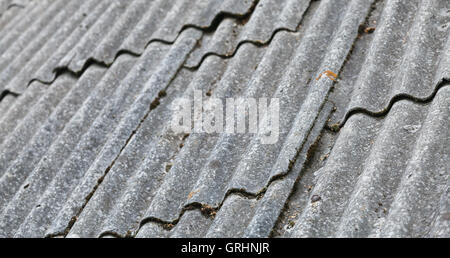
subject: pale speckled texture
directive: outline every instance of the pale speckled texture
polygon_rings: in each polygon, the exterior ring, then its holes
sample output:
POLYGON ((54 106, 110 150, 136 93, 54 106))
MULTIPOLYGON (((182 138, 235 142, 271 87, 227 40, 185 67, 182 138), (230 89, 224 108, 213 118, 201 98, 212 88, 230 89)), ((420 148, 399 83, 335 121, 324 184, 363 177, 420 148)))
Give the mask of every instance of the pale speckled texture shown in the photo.
POLYGON ((0 19, 0 193, 0 237, 368 237, 449 237, 449 130, 449 34, 450 8, 448 1, 288 0, 213 0, 96 1, 46 0, 26 2, 21 7, 5 9, 0 19), (195 90, 202 90, 203 98, 275 97, 280 99, 280 134, 278 143, 264 146, 254 134, 174 134, 170 128, 171 107, 177 97, 192 98, 195 90), (326 70, 337 74, 337 82, 325 76, 315 79, 326 70))

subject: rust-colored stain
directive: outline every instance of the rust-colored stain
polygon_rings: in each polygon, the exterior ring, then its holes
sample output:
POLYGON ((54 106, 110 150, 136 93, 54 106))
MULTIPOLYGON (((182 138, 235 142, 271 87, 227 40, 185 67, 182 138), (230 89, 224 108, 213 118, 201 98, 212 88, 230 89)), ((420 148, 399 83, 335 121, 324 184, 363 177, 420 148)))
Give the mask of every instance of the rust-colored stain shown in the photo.
POLYGON ((364 31, 366 34, 370 34, 374 32, 376 28, 374 27, 368 27, 364 29, 364 31))
POLYGON ((323 72, 316 78, 317 81, 320 80, 323 75, 325 75, 330 79, 333 81, 337 81, 336 80, 338 76, 337 74, 329 70, 327 70, 323 72))
POLYGON ((199 192, 198 190, 194 191, 193 191, 188 194, 188 200, 192 198, 195 194, 199 192))

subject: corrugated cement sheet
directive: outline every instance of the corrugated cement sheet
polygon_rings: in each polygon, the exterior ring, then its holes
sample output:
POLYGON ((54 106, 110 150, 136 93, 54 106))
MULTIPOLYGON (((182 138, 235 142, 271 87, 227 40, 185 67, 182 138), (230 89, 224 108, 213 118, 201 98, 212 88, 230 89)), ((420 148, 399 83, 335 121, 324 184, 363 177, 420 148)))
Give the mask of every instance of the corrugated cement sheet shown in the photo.
POLYGON ((448 1, 286 0, 264 1, 70 1, 59 0, 27 5, 28 10, 2 27, 0 77, 4 94, 0 109, 0 237, 56 236, 85 237, 228 237, 403 236, 449 236, 448 98, 450 5, 448 1), (280 141, 270 145, 261 144, 260 136, 251 134, 174 134, 171 130, 171 107, 178 97, 193 99, 197 89, 202 91, 202 99, 252 97, 280 98, 280 141), (338 74, 338 81, 319 75, 326 71, 338 74))

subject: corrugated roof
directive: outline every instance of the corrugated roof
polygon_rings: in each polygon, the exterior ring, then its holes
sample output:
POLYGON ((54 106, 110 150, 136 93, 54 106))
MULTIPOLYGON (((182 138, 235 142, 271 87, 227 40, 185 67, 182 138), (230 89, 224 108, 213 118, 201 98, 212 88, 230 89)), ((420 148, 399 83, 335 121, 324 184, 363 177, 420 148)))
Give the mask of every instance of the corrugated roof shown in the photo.
POLYGON ((224 19, 218 26, 216 30, 205 34, 195 50, 191 53, 185 65, 187 67, 198 67, 203 58, 209 55, 217 55, 227 57, 233 55, 238 47, 245 43, 253 43, 259 45, 268 44, 274 34, 280 31, 286 31, 295 32, 301 21, 308 7, 312 8, 310 0, 276 0, 274 1, 261 1, 256 7, 254 11, 248 19, 248 21, 243 21, 230 18, 224 19))
POLYGON ((373 115, 382 114, 396 101, 402 98, 425 100, 434 95, 438 84, 449 77, 450 40, 448 32, 448 27, 450 23, 450 16, 448 12, 450 5, 448 1, 387 1, 379 18, 375 18, 369 26, 377 27, 374 34, 360 40, 354 50, 347 71, 341 74, 341 80, 336 86, 336 96, 330 99, 336 103, 337 111, 334 115, 333 122, 338 121, 342 122, 352 114, 356 112, 364 112, 373 115))
POLYGON ((254 3, 250 0, 216 0, 212 1, 198 0, 169 0, 162 0, 150 1, 142 0, 100 1, 96 0, 80 1, 61 0, 55 1, 45 0, 26 7, 27 11, 8 27, 3 28, 0 33, 5 36, 0 43, 0 52, 2 56, 0 65, 2 88, 21 94, 28 82, 32 79, 37 79, 44 82, 51 82, 55 77, 55 71, 67 69, 75 73, 79 73, 92 62, 110 65, 119 53, 125 52, 141 55, 148 44, 155 41, 174 42, 180 31, 189 27, 208 28, 221 17, 235 17, 244 16, 251 10, 254 3))
POLYGON ((59 0, 32 2, 0 29, 0 80, 4 86, 0 106, 0 237, 46 237, 58 236, 81 237, 180 237, 359 236, 448 236, 448 187, 449 183, 448 132, 449 1, 286 0, 268 1, 81 1, 59 0), (215 98, 263 97, 280 99, 280 133, 278 143, 262 145, 257 134, 174 134, 171 130, 172 105, 178 97, 192 98, 195 90, 202 90, 204 99, 215 98), (319 75, 326 70, 339 75, 337 81, 319 75))
POLYGON ((431 103, 425 105, 406 100, 396 102, 388 114, 380 119, 363 114, 351 116, 336 138, 328 137, 321 141, 323 152, 318 153, 314 164, 304 172, 305 180, 299 180, 296 192, 290 200, 279 234, 283 236, 298 236, 321 237, 328 236, 351 237, 415 237, 448 236, 448 220, 442 219, 448 212, 443 204, 448 201, 446 193, 449 185, 449 151, 445 143, 449 142, 448 126, 450 87, 443 87, 431 103), (319 196, 320 200, 316 202, 311 201, 312 196, 319 196), (333 145, 331 152, 325 145, 333 145), (441 205, 443 210, 438 212, 441 205))

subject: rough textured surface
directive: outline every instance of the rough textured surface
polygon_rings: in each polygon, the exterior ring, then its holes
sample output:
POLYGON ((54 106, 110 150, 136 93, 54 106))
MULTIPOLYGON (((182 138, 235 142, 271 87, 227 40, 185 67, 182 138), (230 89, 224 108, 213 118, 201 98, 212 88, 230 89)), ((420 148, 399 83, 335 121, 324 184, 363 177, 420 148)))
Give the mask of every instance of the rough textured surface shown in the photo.
POLYGON ((334 0, 311 1, 305 0, 213 0, 97 1, 49 0, 27 2, 19 8, 4 8, 0 20, 0 237, 384 237, 449 237, 449 125, 449 38, 450 6, 447 0, 400 1, 334 0), (178 98, 193 99, 198 89, 203 100, 234 98, 278 98, 280 102, 280 139, 274 144, 261 144, 260 134, 192 133, 175 134, 171 128, 172 107, 178 98))
POLYGON ((424 100, 429 98, 434 94, 438 84, 444 79, 449 77, 449 44, 450 6, 450 1, 399 1, 386 1, 381 14, 374 17, 369 27, 376 27, 375 32, 366 38, 361 40, 352 55, 348 68, 342 75, 341 80, 336 86, 336 97, 330 98, 337 104, 337 110, 331 123, 342 122, 355 112, 365 112, 373 115, 383 113, 391 106, 393 101, 406 97, 410 99, 424 100))
POLYGON ((197 67, 205 56, 210 55, 229 56, 233 55, 238 47, 246 42, 250 42, 259 45, 268 43, 276 32, 281 31, 296 31, 301 21, 306 10, 311 4, 309 0, 276 0, 272 1, 259 1, 250 17, 247 21, 239 21, 235 19, 227 18, 212 32, 205 34, 197 47, 190 55, 186 63, 186 67, 197 67))
POLYGON ((96 0, 79 1, 65 0, 42 0, 26 6, 22 16, 18 17, 16 22, 12 21, 10 27, 0 27, 2 37, 0 44, 1 63, 0 68, 0 90, 6 89, 18 93, 22 93, 31 79, 37 79, 44 82, 52 82, 58 70, 69 70, 75 73, 81 72, 90 62, 94 62, 109 65, 114 61, 117 55, 123 52, 141 55, 148 44, 155 41, 174 42, 181 31, 188 27, 207 28, 222 16, 239 17, 249 12, 254 4, 252 0, 157 0, 153 1, 143 0, 121 0, 117 1, 105 0, 100 1, 96 0))
MULTIPOLYGON (((334 141, 334 148, 330 151, 325 147, 319 147, 324 150, 319 154, 315 162, 320 164, 325 154, 326 164, 309 166, 304 177, 311 177, 298 183, 297 191, 291 198, 284 220, 278 231, 281 236, 325 237, 329 236, 348 237, 425 237, 445 235, 446 227, 440 228, 440 224, 445 225, 446 221, 442 217, 447 212, 449 172, 450 168, 448 144, 450 140, 448 130, 450 110, 449 106, 450 88, 446 86, 440 90, 431 104, 423 105, 405 100, 395 103, 389 114, 382 118, 372 118, 362 114, 351 116, 334 141), (312 196, 319 196, 320 200, 313 203, 312 196)), ((319 143, 325 146, 330 143, 330 137, 319 143)))

